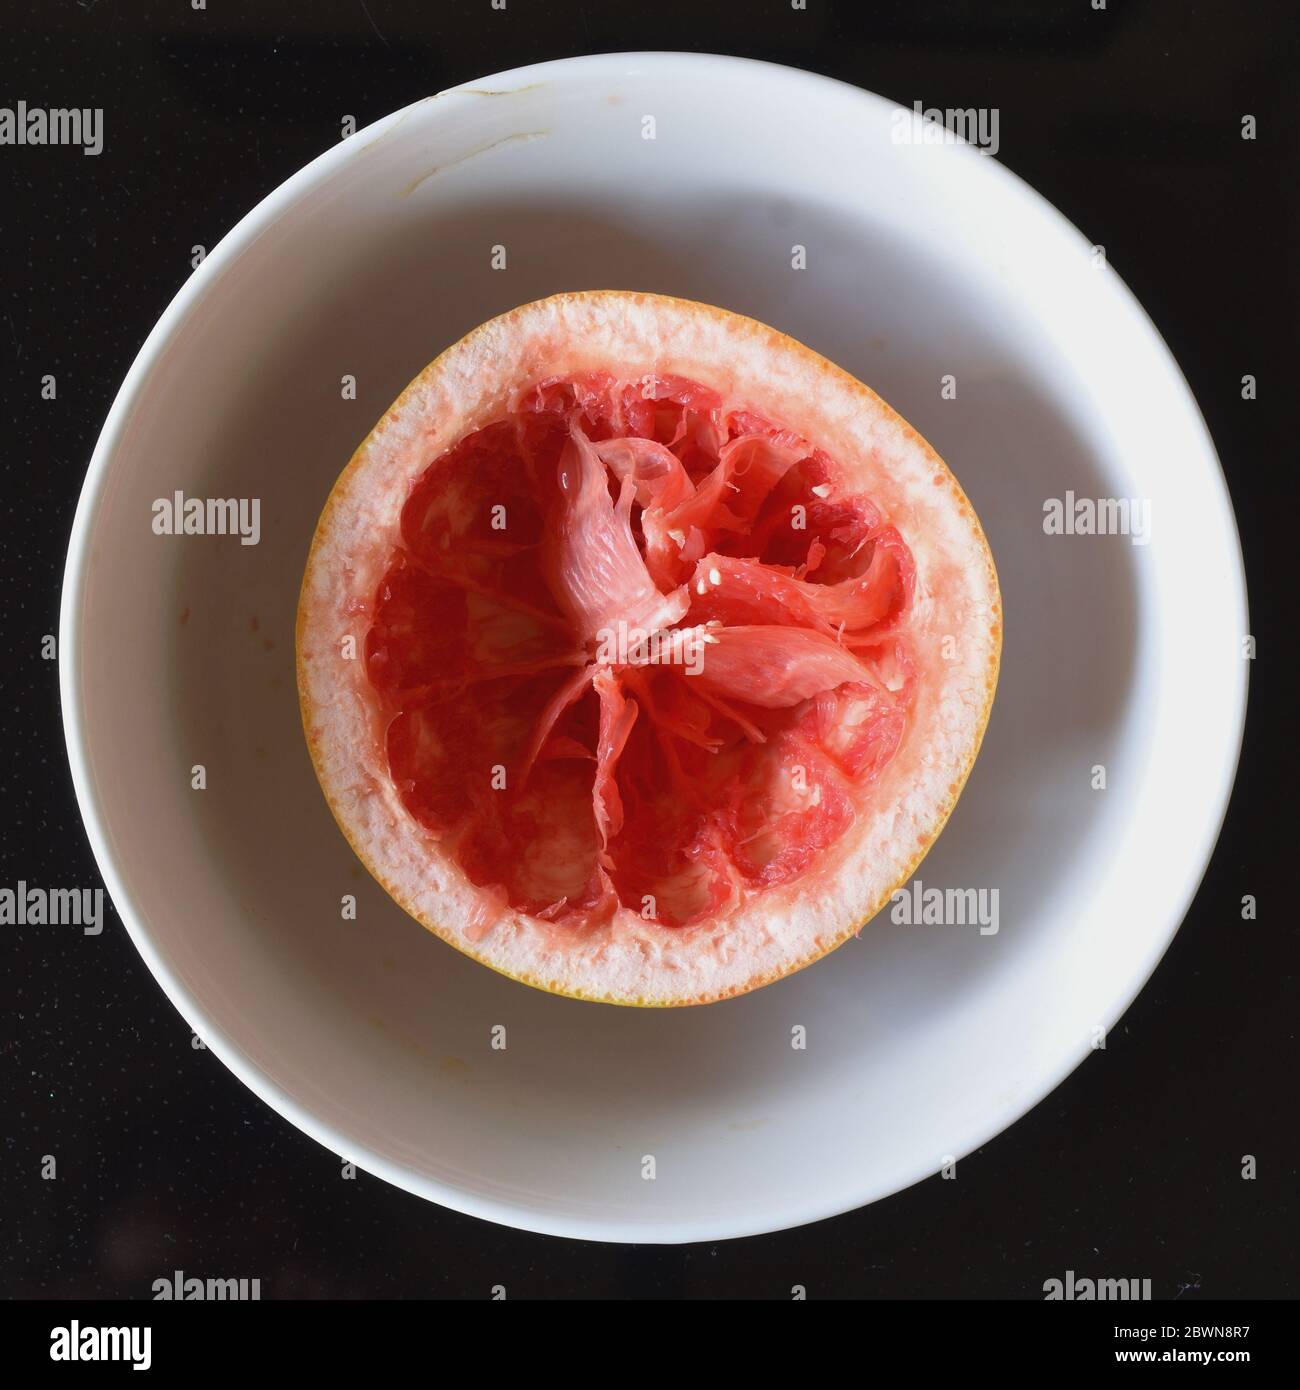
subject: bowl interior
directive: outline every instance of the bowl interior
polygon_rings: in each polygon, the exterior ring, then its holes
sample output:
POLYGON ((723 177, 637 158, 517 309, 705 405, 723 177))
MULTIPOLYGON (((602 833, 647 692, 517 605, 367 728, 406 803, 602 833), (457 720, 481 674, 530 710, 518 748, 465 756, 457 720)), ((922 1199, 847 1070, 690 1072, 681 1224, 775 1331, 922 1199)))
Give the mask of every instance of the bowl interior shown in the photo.
POLYGON ((414 1190, 474 1213, 564 1235, 665 1241, 738 1235, 829 1215, 898 1189, 987 1139, 1057 1083, 1138 990, 1177 926, 1217 832, 1239 737, 1244 664, 1202 658, 1245 631, 1235 533, 1213 451, 1176 367, 1124 287, 1056 213, 992 162, 963 147, 901 143, 889 103, 790 69, 695 56, 616 55, 547 65, 422 102, 332 150, 251 214, 197 272, 142 353, 101 439, 74 536, 64 620, 74 650, 65 698, 77 788, 118 909, 173 999, 219 1054, 274 1105, 337 1151, 414 1190), (558 290, 613 287, 665 291, 751 314, 808 343, 871 385, 936 445, 976 504, 999 564, 1007 620, 1001 684, 984 748, 955 816, 918 875, 927 886, 998 890, 997 928, 895 925, 887 911, 821 964, 746 998, 700 1009, 638 1012, 555 999, 497 976, 425 934, 368 879, 334 826, 311 771, 299 724, 293 665, 294 609, 309 539, 329 488, 357 444, 409 379, 440 350, 492 314, 558 290), (184 497, 260 499, 261 540, 153 534, 153 505, 184 497), (1044 534, 1044 500, 1065 497, 1148 499, 1152 538, 1044 534), (1176 697, 1196 682, 1198 715, 1176 697))

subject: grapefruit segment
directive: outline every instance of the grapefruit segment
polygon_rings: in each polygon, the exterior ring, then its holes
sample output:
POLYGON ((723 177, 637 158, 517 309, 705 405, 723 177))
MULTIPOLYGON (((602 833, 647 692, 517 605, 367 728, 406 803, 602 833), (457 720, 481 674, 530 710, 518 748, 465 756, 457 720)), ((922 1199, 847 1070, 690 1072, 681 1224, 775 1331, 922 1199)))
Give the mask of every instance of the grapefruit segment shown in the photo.
POLYGON ((639 711, 638 702, 625 696, 617 679, 608 668, 596 669, 592 682, 600 700, 600 718, 593 797, 595 821, 600 839, 603 862, 608 866, 608 850, 610 839, 617 836, 622 828, 624 816, 622 800, 615 772, 618 760, 624 749, 639 711))
POLYGON ((935 454, 864 387, 789 339, 735 315, 674 299, 616 293, 557 296, 488 323, 425 370, 362 446, 326 505, 308 564, 299 614, 299 681, 308 743, 330 806, 362 858, 400 904, 438 934, 507 974, 569 994, 624 1003, 698 1003, 751 989, 807 963, 854 933, 912 868, 949 813, 987 720, 1000 647, 1000 607, 992 562, 971 508, 935 454), (344 654, 361 637, 362 661, 344 654))
POLYGON ((542 551, 545 578, 553 596, 579 641, 591 640, 620 621, 650 631, 670 627, 680 619, 689 602, 683 590, 664 595, 655 585, 631 530, 631 512, 637 482, 628 474, 621 481, 617 503, 611 500, 607 470, 576 420, 559 461, 557 504, 552 507, 542 551))
MULTIPOLYGON (((701 621, 717 620, 733 624, 781 622, 834 634, 847 632, 859 634, 900 614, 909 599, 912 570, 911 557, 895 528, 882 528, 872 540, 872 553, 864 574, 832 583, 811 581, 782 566, 713 553, 698 560, 690 586, 692 618, 701 621)), ((816 571, 825 553, 819 542, 807 566, 816 571)))
POLYGON ((754 705, 775 708, 795 706, 824 690, 833 689, 845 683, 871 681, 869 669, 852 652, 818 631, 781 625, 723 627, 718 633, 705 633, 710 646, 701 665, 699 681, 704 690, 754 705))

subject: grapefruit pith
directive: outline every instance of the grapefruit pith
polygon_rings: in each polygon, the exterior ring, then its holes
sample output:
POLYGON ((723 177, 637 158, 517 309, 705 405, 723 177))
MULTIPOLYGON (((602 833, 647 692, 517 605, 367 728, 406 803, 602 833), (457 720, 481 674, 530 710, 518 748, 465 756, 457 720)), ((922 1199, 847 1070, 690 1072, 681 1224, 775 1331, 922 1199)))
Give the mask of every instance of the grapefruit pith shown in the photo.
POLYGON ((308 746, 331 810, 362 861, 408 914, 469 955, 524 982, 580 998, 643 1005, 703 1003, 744 992, 806 965, 853 935, 909 876, 943 826, 973 763, 991 707, 1001 647, 1001 608, 993 561, 974 511, 940 458, 869 389, 807 348, 750 319, 689 301, 627 291, 555 295, 491 320, 446 351, 416 378, 357 451, 326 502, 307 563, 296 633, 299 689, 308 746))

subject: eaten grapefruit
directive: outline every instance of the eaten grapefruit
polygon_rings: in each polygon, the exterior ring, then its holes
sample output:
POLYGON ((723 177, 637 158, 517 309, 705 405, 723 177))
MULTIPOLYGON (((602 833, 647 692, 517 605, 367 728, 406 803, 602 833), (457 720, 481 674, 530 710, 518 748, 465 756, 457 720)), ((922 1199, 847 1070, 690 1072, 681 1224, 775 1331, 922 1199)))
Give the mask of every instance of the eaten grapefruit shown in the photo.
POLYGON ((492 319, 443 353, 413 381, 353 456, 325 504, 308 560, 298 614, 297 665, 304 728, 317 775, 339 826, 371 873, 412 917, 463 952, 517 980, 577 998, 650 1006, 706 1003, 757 988, 810 963, 853 936, 911 874, 944 825, 971 768, 990 712, 1001 649, 1001 606, 994 564, 974 510, 935 451, 868 388, 803 345, 752 320, 711 306, 639 292, 559 294, 492 319))

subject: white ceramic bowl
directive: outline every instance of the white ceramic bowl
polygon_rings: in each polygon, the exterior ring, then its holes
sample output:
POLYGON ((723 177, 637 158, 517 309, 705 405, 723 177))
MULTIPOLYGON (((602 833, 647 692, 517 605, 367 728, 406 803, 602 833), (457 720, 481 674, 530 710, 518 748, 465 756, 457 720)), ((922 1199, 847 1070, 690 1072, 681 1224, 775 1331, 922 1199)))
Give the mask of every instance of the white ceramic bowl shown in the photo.
POLYGON ((1246 607, 1238 543, 1224 483, 1199 412, 1161 339, 1113 270, 1095 268, 1088 241, 1008 171, 966 146, 898 144, 892 104, 806 72, 726 58, 641 53, 565 60, 498 76, 418 103, 341 142, 274 192, 230 232, 172 302, 129 372, 96 448, 72 535, 62 614, 63 703, 73 775, 93 847, 121 917, 159 983, 207 1045, 264 1100, 323 1144, 391 1182, 459 1210, 538 1231, 609 1240, 672 1242, 746 1235, 841 1213, 915 1182, 986 1141, 1056 1086, 1130 1003, 1169 943, 1203 873, 1230 793, 1244 713, 1246 607), (847 946, 793 978, 738 1000, 698 1009, 638 1012, 554 998, 498 977, 426 934, 364 875, 333 823, 312 774, 298 721, 292 627, 306 548, 324 498, 351 451, 411 376, 463 332, 504 309, 558 290, 609 287, 665 291, 751 314, 812 345, 874 387, 934 442, 974 501, 998 559, 1007 616, 1001 685, 983 753, 951 824, 920 871, 926 885, 999 889, 999 929, 895 926, 884 913, 847 946), (151 505, 180 489, 188 496, 261 498, 261 542, 154 536, 151 505), (1043 502, 1064 495, 1150 499, 1154 539, 1044 535, 1043 502), (340 920, 345 893, 358 896, 359 920, 340 920))

